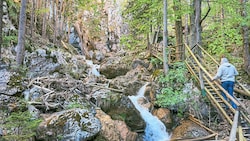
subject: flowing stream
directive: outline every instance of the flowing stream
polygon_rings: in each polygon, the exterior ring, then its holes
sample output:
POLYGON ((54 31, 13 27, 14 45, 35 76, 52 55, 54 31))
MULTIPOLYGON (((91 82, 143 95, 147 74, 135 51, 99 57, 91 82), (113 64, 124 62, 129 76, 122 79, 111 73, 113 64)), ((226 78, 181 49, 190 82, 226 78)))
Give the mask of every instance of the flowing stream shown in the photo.
POLYGON ((100 67, 100 65, 92 64, 94 63, 90 60, 86 60, 87 65, 89 65, 91 69, 89 72, 89 75, 94 75, 98 77, 100 76, 100 74, 98 70, 100 67))
POLYGON ((144 141, 168 141, 170 138, 169 134, 166 132, 166 128, 164 124, 155 116, 152 115, 147 108, 144 107, 139 104, 138 103, 138 99, 141 98, 145 98, 144 95, 145 90, 148 83, 146 83, 143 87, 142 86, 136 96, 129 96, 130 99, 135 106, 136 108, 140 113, 142 117, 146 123, 145 135, 144 136, 144 141))

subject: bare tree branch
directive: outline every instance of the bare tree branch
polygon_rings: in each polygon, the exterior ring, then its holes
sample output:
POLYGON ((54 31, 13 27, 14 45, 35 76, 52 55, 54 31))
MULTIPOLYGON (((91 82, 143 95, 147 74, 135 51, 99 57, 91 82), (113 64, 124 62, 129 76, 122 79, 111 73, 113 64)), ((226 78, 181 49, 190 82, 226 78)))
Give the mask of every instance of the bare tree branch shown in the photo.
POLYGON ((202 23, 208 15, 211 10, 210 3, 209 5, 209 0, 207 0, 207 3, 209 8, 204 17, 201 19, 200 24, 201 26, 202 23))

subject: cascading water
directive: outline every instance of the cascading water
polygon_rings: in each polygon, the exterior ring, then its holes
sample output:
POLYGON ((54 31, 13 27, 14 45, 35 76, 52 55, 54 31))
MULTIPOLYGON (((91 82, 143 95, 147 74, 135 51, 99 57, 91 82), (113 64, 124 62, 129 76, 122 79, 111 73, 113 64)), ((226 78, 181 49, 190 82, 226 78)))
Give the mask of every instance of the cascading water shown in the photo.
POLYGON ((143 87, 142 86, 136 96, 129 96, 130 99, 135 106, 136 108, 140 113, 142 117, 146 123, 145 135, 144 136, 144 141, 168 141, 170 138, 169 134, 166 132, 166 128, 164 124, 155 116, 152 115, 147 108, 144 107, 139 104, 138 103, 138 99, 141 98, 145 98, 144 95, 145 90, 148 83, 146 83, 143 87))
POLYGON ((94 63, 90 60, 86 60, 87 65, 89 65, 91 69, 89 72, 89 75, 94 75, 98 77, 100 76, 100 72, 99 74, 98 70, 100 67, 100 65, 92 64, 94 63))

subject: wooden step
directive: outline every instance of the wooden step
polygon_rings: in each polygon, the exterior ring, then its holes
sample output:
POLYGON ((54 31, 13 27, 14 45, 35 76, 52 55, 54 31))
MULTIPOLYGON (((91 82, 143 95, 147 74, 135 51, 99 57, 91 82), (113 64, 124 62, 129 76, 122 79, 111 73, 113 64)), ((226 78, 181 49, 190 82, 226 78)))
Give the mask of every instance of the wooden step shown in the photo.
POLYGON ((246 137, 250 137, 250 134, 245 134, 242 136, 246 137))
POLYGON ((243 130, 250 130, 250 127, 242 127, 243 130))
POLYGON ((225 102, 221 100, 217 100, 218 103, 223 103, 225 102))

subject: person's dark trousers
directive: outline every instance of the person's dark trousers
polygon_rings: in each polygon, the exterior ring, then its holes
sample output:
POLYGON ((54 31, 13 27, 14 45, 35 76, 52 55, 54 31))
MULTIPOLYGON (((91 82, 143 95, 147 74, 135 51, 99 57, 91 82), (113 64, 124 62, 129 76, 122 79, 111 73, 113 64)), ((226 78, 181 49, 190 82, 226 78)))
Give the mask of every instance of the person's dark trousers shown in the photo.
MULTIPOLYGON (((234 82, 232 81, 225 81, 223 83, 222 81, 222 86, 233 98, 234 96, 233 94, 234 90, 234 82)), ((235 110, 237 107, 237 106, 234 102, 230 100, 230 103, 235 110)), ((222 92, 222 96, 227 100, 227 99, 226 95, 222 92)))

